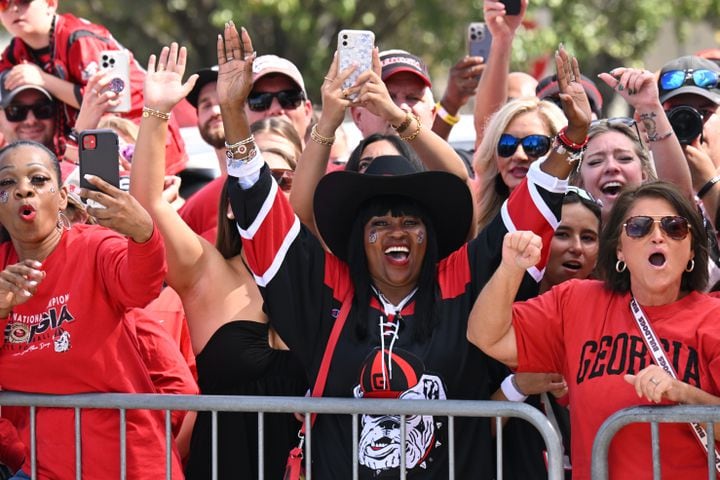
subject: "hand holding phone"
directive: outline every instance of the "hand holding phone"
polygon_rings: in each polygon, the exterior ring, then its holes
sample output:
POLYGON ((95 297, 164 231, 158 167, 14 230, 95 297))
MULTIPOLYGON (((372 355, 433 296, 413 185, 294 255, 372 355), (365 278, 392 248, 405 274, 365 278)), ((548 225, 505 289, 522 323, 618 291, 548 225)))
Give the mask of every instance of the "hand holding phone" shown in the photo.
POLYGON ((132 105, 130 83, 130 53, 126 50, 108 50, 100 52, 98 63, 102 69, 110 72, 111 78, 109 85, 106 88, 115 92, 118 96, 119 104, 107 110, 113 112, 130 112, 132 105))
POLYGON ((467 46, 469 55, 482 57, 486 63, 487 63, 492 41, 492 35, 484 22, 473 22, 468 25, 467 36, 467 46))
MULTIPOLYGON (((374 47, 374 32, 367 30, 350 30, 344 29, 339 32, 338 37, 338 48, 339 72, 342 72, 353 64, 357 66, 352 74, 344 81, 342 87, 343 89, 351 87, 355 84, 359 75, 368 70, 372 70, 372 54, 374 47)), ((353 99, 358 95, 354 94, 349 97, 353 99)))
POLYGON ((80 171, 80 187, 96 191, 100 190, 85 179, 86 174, 97 176, 115 187, 119 188, 118 136, 114 131, 107 129, 94 129, 80 132, 78 140, 80 171))
POLYGON ((505 5, 506 15, 519 15, 521 11, 521 0, 499 0, 505 5))

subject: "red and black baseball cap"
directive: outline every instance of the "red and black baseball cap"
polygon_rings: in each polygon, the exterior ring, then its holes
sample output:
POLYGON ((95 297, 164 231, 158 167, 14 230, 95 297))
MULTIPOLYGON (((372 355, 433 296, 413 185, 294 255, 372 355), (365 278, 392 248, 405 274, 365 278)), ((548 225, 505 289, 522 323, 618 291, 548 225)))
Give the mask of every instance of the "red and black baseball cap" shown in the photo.
POLYGON ((428 88, 432 86, 427 66, 420 58, 406 51, 394 49, 380 52, 379 56, 382 66, 381 77, 384 82, 393 75, 402 72, 408 72, 413 73, 419 77, 425 84, 428 88))

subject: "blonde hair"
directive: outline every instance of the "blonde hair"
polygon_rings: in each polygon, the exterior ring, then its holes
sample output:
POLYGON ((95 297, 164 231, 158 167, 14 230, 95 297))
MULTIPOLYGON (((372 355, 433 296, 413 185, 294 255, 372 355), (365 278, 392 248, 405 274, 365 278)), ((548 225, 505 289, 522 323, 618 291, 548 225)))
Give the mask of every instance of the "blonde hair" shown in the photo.
POLYGON ((139 128, 135 123, 130 120, 114 115, 105 115, 100 120, 97 128, 110 129, 131 139, 134 143, 137 139, 139 128))
POLYGON ((488 120, 483 138, 472 161, 476 176, 475 183, 478 216, 478 228, 481 229, 489 223, 499 211, 501 204, 509 195, 509 191, 500 176, 497 166, 497 146, 501 136, 506 130, 509 124, 519 115, 535 112, 548 128, 550 136, 555 136, 560 129, 567 125, 567 121, 561 109, 551 102, 531 97, 524 97, 509 101, 488 120))

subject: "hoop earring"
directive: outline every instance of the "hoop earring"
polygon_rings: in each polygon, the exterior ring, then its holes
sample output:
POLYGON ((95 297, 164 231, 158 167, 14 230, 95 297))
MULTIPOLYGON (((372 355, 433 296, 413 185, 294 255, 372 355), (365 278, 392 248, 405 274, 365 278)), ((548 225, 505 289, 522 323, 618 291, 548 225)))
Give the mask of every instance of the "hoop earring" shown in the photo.
POLYGON ((694 258, 689 261, 687 266, 685 270, 685 272, 692 272, 694 269, 695 264, 694 259, 694 258))
POLYGON ((59 210, 58 213, 58 218, 57 223, 56 225, 59 230, 70 230, 70 229, 72 225, 70 221, 67 216, 63 212, 59 210))
POLYGON ((623 273, 626 269, 626 264, 624 261, 620 260, 618 260, 615 265, 615 269, 617 273, 623 273))

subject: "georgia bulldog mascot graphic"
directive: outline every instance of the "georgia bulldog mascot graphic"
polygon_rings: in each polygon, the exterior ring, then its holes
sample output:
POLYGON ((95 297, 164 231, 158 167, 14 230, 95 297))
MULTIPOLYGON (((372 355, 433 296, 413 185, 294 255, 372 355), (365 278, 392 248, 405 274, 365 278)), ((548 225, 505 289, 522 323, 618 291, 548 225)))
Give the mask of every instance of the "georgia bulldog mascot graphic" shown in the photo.
MULTIPOLYGON (((446 397, 444 385, 438 376, 425 373, 425 367, 421 360, 411 353, 400 349, 382 350, 378 346, 368 356, 362 364, 359 383, 354 389, 354 397, 359 398, 439 399, 443 401, 446 397)), ((400 415, 363 415, 361 419, 361 430, 358 456, 360 465, 364 466, 373 471, 375 477, 380 477, 401 466, 401 432, 400 415)), ((417 468, 427 469, 434 449, 440 446, 439 434, 443 424, 430 415, 406 415, 406 448, 404 453, 408 473, 417 468)), ((396 476, 397 472, 391 472, 396 476)))

